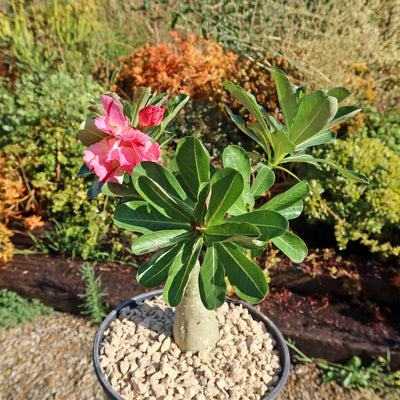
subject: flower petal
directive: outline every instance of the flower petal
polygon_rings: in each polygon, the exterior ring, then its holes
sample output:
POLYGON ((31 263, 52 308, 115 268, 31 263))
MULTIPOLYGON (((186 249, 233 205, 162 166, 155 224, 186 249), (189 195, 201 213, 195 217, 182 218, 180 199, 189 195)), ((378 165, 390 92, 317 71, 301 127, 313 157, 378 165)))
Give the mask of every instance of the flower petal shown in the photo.
POLYGON ((101 95, 100 98, 107 118, 110 123, 115 126, 121 128, 125 128, 127 125, 127 120, 126 116, 124 116, 118 103, 109 96, 105 95, 101 95))

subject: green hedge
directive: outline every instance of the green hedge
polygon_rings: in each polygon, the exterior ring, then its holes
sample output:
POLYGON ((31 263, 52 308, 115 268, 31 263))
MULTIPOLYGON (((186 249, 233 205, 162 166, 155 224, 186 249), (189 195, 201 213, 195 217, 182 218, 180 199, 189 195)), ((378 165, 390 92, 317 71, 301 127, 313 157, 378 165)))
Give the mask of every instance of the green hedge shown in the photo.
POLYGON ((306 202, 305 213, 310 224, 322 220, 334 225, 336 239, 340 249, 345 249, 350 241, 356 241, 366 246, 373 252, 378 252, 386 256, 398 256, 400 252, 400 232, 399 228, 400 218, 399 208, 400 200, 400 155, 375 138, 360 138, 356 137, 332 143, 317 151, 317 155, 329 159, 335 159, 341 166, 351 169, 356 169, 368 177, 370 181, 369 185, 356 184, 344 178, 332 170, 321 176, 319 182, 312 180, 311 185, 314 192, 321 194, 322 201, 316 196, 309 197, 306 202))

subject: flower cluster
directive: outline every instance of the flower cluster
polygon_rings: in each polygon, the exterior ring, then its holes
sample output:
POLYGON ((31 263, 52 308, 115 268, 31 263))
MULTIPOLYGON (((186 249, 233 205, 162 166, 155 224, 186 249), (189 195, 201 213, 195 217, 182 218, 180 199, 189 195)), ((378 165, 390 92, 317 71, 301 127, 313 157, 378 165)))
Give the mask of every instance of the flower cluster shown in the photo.
MULTIPOLYGON (((162 164, 162 160, 160 156, 160 148, 158 143, 152 143, 151 137, 131 125, 128 117, 122 113, 120 105, 111 97, 103 94, 100 98, 105 114, 106 115, 96 118, 94 122, 97 129, 107 134, 104 138, 88 147, 84 152, 83 159, 88 168, 98 176, 101 183, 111 182, 122 183, 124 172, 132 173, 133 167, 142 161, 153 161, 162 164)), ((163 119, 166 108, 162 108, 157 106, 149 105, 139 111, 139 127, 149 127, 159 125, 163 119)))

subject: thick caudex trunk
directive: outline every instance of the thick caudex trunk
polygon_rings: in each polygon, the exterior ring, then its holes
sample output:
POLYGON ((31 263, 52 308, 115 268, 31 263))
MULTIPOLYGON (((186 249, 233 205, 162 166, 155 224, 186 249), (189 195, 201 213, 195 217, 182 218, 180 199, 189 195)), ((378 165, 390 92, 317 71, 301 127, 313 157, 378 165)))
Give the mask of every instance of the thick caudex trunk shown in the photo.
POLYGON ((206 309, 201 300, 198 283, 198 278, 200 267, 198 262, 192 271, 181 303, 176 307, 175 318, 173 328, 174 341, 180 348, 183 353, 189 351, 195 353, 202 349, 209 348, 214 348, 219 338, 219 331, 215 311, 206 309))

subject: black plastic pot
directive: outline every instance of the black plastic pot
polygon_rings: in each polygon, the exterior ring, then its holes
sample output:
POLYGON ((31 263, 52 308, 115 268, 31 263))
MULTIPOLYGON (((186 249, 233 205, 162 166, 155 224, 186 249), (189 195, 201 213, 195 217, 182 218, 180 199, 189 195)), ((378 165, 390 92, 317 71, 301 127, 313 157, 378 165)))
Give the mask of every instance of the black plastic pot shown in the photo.
MULTIPOLYGON (((163 289, 142 294, 138 296, 134 297, 115 308, 105 319, 97 331, 94 343, 93 352, 94 368, 99 381, 104 391, 105 397, 114 400, 125 400, 122 396, 118 394, 107 380, 100 365, 99 356, 99 348, 104 336, 104 333, 107 329, 110 323, 116 319, 120 310, 128 306, 132 308, 136 307, 140 303, 147 299, 150 300, 155 297, 162 295, 163 289)), ((272 392, 261 400, 272 400, 276 399, 283 388, 289 374, 290 362, 290 358, 289 351, 284 338, 281 333, 271 320, 253 306, 241 301, 227 298, 227 302, 232 302, 236 304, 241 304, 249 310, 255 320, 263 321, 269 333, 272 335, 276 342, 275 346, 279 353, 282 371, 280 372, 279 381, 272 392)))

